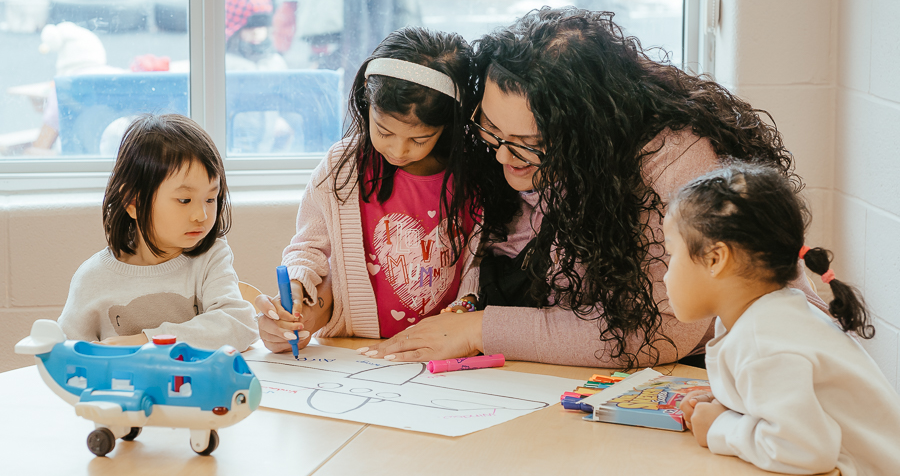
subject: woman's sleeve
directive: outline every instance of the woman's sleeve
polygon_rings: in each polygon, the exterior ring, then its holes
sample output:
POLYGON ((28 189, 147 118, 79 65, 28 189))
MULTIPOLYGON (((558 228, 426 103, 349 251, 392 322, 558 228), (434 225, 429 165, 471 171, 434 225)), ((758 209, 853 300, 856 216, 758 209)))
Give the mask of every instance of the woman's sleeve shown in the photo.
POLYGON ((163 323, 159 328, 143 330, 149 341, 153 335, 164 334, 176 335, 179 340, 200 348, 216 349, 224 345, 230 345, 243 352, 259 338, 253 318, 254 312, 253 305, 242 298, 238 284, 238 278, 233 268, 233 253, 228 245, 220 240, 209 250, 205 269, 198 269, 194 271, 203 274, 197 278, 202 280, 197 298, 201 312, 190 320, 180 323, 163 323))
MULTIPOLYGON (((599 311, 580 318, 570 311, 557 307, 550 307, 541 309, 491 306, 484 311, 482 336, 485 353, 503 353, 507 359, 593 367, 621 367, 625 364, 620 359, 610 359, 613 343, 600 341, 600 322, 599 311)), ((712 318, 692 323, 684 323, 677 320, 670 306, 662 300, 666 296, 665 287, 662 277, 666 268, 660 264, 655 264, 650 267, 653 280, 654 298, 660 302, 661 325, 659 329, 660 336, 654 345, 655 349, 645 349, 638 354, 639 366, 670 363, 689 355, 712 337, 712 318), (665 336, 673 341, 674 346, 666 341, 665 336)), ((827 306, 811 288, 804 275, 801 263, 801 276, 788 285, 804 292, 810 303, 827 313, 827 306)), ((635 333, 627 338, 627 352, 636 353, 643 341, 644 333, 635 333)))
POLYGON ((329 273, 329 261, 332 251, 326 213, 330 213, 329 198, 330 192, 328 167, 336 148, 332 147, 327 156, 313 173, 301 199, 296 220, 296 232, 290 243, 283 251, 282 265, 287 266, 290 278, 301 283, 304 289, 306 297, 303 301, 308 305, 313 305, 318 299, 317 287, 329 273))
POLYGON ((813 383, 814 367, 807 358, 794 354, 780 354, 756 360, 740 369, 735 378, 736 390, 742 397, 748 414, 742 414, 730 410, 718 416, 711 426, 707 435, 708 448, 715 454, 736 456, 766 471, 799 474, 812 474, 830 471, 835 468, 840 453, 842 436, 840 425, 826 413, 817 398, 813 383))
MULTIPOLYGON (((485 354, 503 353, 508 360, 520 360, 554 364, 593 367, 625 367, 624 360, 610 358, 614 343, 600 341, 600 325, 604 322, 597 312, 583 318, 557 306, 539 309, 530 308, 488 306, 483 313, 482 335, 485 354)), ((652 345, 656 349, 644 348, 639 353, 644 333, 631 334, 627 339, 626 352, 637 354, 639 366, 669 363, 687 355, 700 344, 710 325, 710 320, 704 320, 689 324, 680 322, 668 313, 663 313, 659 334, 666 336, 673 341, 674 346, 661 337, 652 345)))

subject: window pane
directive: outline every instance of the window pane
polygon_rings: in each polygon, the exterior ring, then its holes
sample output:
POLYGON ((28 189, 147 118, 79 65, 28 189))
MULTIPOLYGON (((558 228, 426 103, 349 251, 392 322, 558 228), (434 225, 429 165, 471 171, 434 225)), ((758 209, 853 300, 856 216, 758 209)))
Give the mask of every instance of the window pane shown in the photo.
MULTIPOLYGON (((547 4, 569 5, 573 2, 553 2, 549 0, 372 0, 308 1, 226 0, 226 38, 227 152, 230 157, 323 152, 341 136, 341 128, 348 88, 360 64, 389 32, 406 25, 419 25, 438 30, 455 31, 472 41, 498 27, 508 25, 527 12, 547 4)), ((615 19, 628 35, 637 36, 645 47, 660 46, 671 53, 669 59, 676 64, 681 62, 682 22, 682 0, 587 0, 574 3, 583 9, 616 11, 615 19)), ((658 51, 652 57, 663 58, 658 51)))
POLYGON ((131 118, 144 112, 189 114, 188 95, 189 45, 187 29, 188 0, 69 0, 63 1, 9 0, 0 4, 0 64, 5 65, 0 75, 0 156, 25 155, 43 157, 76 156, 115 156, 122 135, 131 118))
POLYGON ((277 2, 277 9, 271 0, 226 0, 225 64, 226 74, 226 155, 244 157, 322 153, 341 137, 341 121, 344 97, 340 64, 327 65, 311 64, 308 60, 298 61, 287 54, 299 52, 298 41, 295 37, 298 10, 312 9, 341 14, 344 7, 341 2, 298 2, 277 2))

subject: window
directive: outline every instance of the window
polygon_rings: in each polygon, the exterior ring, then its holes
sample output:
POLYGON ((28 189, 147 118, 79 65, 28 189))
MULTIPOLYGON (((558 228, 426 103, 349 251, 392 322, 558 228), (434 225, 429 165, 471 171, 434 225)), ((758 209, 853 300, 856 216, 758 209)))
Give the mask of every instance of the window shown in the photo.
POLYGON ((0 58, 5 66, 0 81, 0 190, 12 191, 104 188, 123 131, 134 115, 143 112, 177 112, 191 116, 208 131, 224 154, 231 187, 266 187, 303 184, 330 145, 340 139, 349 84, 359 65, 388 32, 413 23, 437 30, 457 31, 470 41, 542 5, 560 6, 574 3, 577 7, 616 12, 615 21, 645 46, 660 46, 657 55, 678 64, 695 49, 682 48, 682 35, 700 0, 590 0, 559 2, 552 0, 429 0, 351 0, 320 2, 281 0, 62 0, 29 2, 0 0, 0 58))

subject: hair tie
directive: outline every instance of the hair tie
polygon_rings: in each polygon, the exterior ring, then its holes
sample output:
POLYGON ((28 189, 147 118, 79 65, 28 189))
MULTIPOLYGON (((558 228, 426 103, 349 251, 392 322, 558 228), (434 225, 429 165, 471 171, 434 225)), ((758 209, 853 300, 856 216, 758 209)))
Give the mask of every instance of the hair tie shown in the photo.
POLYGON ((804 259, 805 255, 810 249, 810 247, 803 245, 800 250, 799 253, 799 257, 800 259, 804 259))
POLYGON ((833 270, 829 269, 828 271, 823 274, 822 273, 821 279, 823 283, 828 284, 833 280, 835 279, 835 274, 833 270))
POLYGON ((442 93, 460 102, 460 95, 456 88, 452 79, 447 75, 441 72, 419 64, 392 58, 375 58, 368 63, 365 74, 366 78, 373 74, 386 76, 404 80, 424 86, 442 93))

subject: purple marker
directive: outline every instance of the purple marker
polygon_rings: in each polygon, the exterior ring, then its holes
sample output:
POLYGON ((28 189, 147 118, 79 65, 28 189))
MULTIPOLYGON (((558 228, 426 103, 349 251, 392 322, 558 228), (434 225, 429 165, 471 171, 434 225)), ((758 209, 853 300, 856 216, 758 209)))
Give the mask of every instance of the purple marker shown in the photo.
POLYGON ((433 374, 451 371, 475 369, 498 367, 504 366, 505 362, 505 358, 503 354, 495 354, 474 357, 429 361, 426 368, 433 374))

